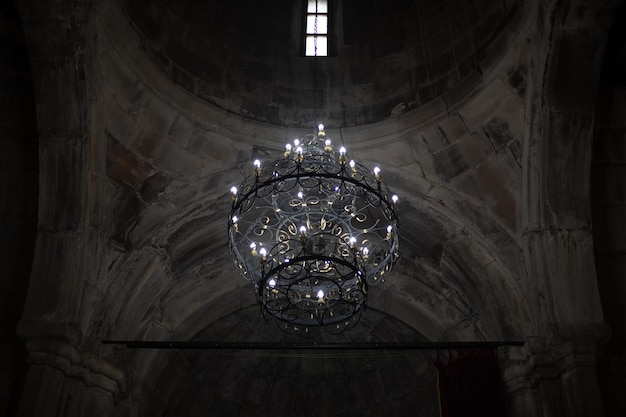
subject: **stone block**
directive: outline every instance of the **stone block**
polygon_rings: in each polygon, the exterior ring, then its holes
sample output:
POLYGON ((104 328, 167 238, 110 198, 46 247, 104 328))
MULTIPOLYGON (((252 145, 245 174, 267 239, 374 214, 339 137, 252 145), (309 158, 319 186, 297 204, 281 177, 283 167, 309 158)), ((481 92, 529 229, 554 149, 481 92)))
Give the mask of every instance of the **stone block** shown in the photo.
POLYGON ((177 143, 183 147, 187 146, 191 137, 191 135, 194 129, 194 122, 188 118, 181 115, 178 115, 175 120, 171 124, 168 133, 172 140, 177 143))
POLYGON ((458 112, 466 123, 467 127, 470 132, 478 132, 482 130, 482 126, 495 115, 499 113, 510 101, 516 97, 508 86, 504 85, 500 80, 496 79, 491 82, 466 104, 461 107, 458 112))
POLYGON ((33 69, 34 89, 38 101, 37 110, 37 121, 40 126, 46 126, 46 131, 41 133, 53 136, 75 135, 82 133, 85 112, 83 95, 84 87, 79 81, 74 57, 54 57, 52 58, 33 58, 32 65, 33 69))
POLYGON ((234 141, 230 138, 220 133, 202 129, 198 127, 194 130, 188 147, 189 151, 207 160, 213 161, 203 169, 209 172, 226 167, 234 165, 243 161, 249 160, 252 153, 252 145, 248 144, 243 141, 234 141))
POLYGON ((148 207, 136 215, 137 219, 128 235, 128 241, 131 247, 136 248, 141 247, 155 236, 157 230, 165 225, 174 214, 174 210, 171 206, 167 206, 158 204, 155 204, 148 207))
POLYGON ((40 147, 40 173, 39 178, 40 204, 48 209, 39 212, 39 221, 44 229, 50 228, 54 229, 77 230, 81 228, 88 193, 87 189, 90 182, 88 153, 82 137, 65 137, 48 140, 45 145, 40 147))
POLYGON ((124 146, 111 135, 107 135, 107 154, 106 158, 107 172, 107 176, 114 181, 123 186, 129 187, 134 190, 139 190, 142 186, 145 180, 155 173, 154 167, 146 161, 140 158, 133 152, 124 146))
POLYGON ((486 122, 483 128, 487 136, 490 140, 495 151, 499 152, 511 142, 514 138, 513 134, 511 133, 508 121, 500 116, 494 116, 493 118, 486 122))
POLYGON ((456 146, 451 145, 433 154, 434 165, 437 173, 443 180, 448 181, 466 171, 469 167, 464 159, 462 154, 456 146))
POLYGON ((133 111, 130 107, 130 103, 122 103, 123 98, 121 98, 111 91, 107 91, 104 96, 104 120, 105 128, 109 134, 123 142, 127 143, 143 116, 140 112, 133 111))
POLYGON ((561 226, 574 228, 585 227, 589 224, 589 212, 588 208, 589 188, 588 181, 580 181, 579 173, 589 169, 591 160, 591 142, 593 115, 588 112, 552 112, 550 116, 550 124, 548 128, 545 155, 552 163, 549 167, 549 171, 544 174, 546 185, 546 208, 551 210, 550 214, 558 222, 565 222, 561 226), (569 167, 576 167, 576 169, 566 169, 569 167), (568 165, 564 165, 566 160, 568 165))
POLYGON ((496 197, 496 200, 491 209, 495 216, 512 231, 516 231, 518 222, 518 207, 519 203, 516 198, 514 193, 507 190, 496 197))
POLYGON ((134 147, 140 155, 151 163, 155 169, 164 173, 165 175, 177 177, 194 177, 203 172, 203 165, 199 158, 189 152, 172 141, 169 136, 158 130, 155 130, 152 126, 142 125, 135 135, 135 143, 134 147))

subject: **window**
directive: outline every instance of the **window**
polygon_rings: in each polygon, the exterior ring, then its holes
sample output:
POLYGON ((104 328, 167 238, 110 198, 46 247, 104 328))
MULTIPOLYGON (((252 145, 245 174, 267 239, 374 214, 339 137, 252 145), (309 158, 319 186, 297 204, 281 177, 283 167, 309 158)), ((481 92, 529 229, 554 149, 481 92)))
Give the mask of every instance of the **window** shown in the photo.
POLYGON ((308 0, 307 4, 306 27, 305 56, 328 56, 328 0, 308 0))

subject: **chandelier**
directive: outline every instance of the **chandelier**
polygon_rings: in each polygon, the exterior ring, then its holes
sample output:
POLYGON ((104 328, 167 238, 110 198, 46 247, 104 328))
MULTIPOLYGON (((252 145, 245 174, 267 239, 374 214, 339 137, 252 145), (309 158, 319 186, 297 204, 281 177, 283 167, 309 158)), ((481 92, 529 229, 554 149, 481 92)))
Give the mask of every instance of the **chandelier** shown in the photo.
POLYGON ((398 255, 398 224, 396 208, 398 197, 390 194, 388 187, 384 184, 378 166, 372 171, 348 158, 344 146, 336 150, 325 133, 323 125, 318 125, 318 131, 288 144, 282 158, 266 165, 255 159, 252 174, 237 187, 231 187, 232 207, 228 224, 229 245, 234 262, 245 278, 252 281, 264 317, 274 319, 283 330, 308 334, 316 327, 322 326, 331 333, 339 333, 357 324, 366 303, 368 287, 384 281, 398 255))

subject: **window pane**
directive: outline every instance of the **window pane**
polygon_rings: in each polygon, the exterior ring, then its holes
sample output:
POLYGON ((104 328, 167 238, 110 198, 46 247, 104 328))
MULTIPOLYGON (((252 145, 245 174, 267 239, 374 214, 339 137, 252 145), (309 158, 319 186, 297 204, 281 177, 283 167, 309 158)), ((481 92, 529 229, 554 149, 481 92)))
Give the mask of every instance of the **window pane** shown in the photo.
POLYGON ((307 36, 306 41, 306 47, 305 56, 327 56, 327 36, 307 36), (317 39, 317 55, 315 52, 315 39, 317 39))
POLYGON ((307 34, 327 34, 328 28, 328 20, 327 16, 313 15, 307 15, 307 34), (317 30, 315 30, 315 22, 317 19, 317 30))
MULTIPOLYGON (((326 0, 317 0, 317 13, 328 13, 328 1, 326 0)), ((310 13, 316 13, 316 0, 309 0, 308 3, 307 12, 310 13)))

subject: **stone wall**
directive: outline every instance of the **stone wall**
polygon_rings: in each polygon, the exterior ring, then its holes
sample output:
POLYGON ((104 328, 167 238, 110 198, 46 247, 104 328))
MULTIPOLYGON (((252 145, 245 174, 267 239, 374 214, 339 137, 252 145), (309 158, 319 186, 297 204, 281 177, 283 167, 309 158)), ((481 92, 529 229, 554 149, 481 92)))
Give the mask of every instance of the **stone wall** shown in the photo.
POLYGON ((16 330, 23 308, 30 276, 37 219, 38 171, 38 151, 37 130, 30 64, 19 15, 11 2, 3 2, 0 8, 0 261, 2 268, 0 283, 0 415, 13 415, 17 406, 24 367, 25 352, 22 343, 16 336, 16 330))
POLYGON ((597 105, 591 178, 592 212, 596 267, 605 320, 611 327, 612 339, 603 352, 601 367, 605 401, 608 416, 619 416, 626 415, 626 402, 623 395, 626 390, 626 309, 624 301, 626 297, 626 233, 622 225, 626 218, 626 80, 626 29, 624 25, 626 21, 626 4, 622 4, 615 16, 615 23, 611 32, 603 67, 603 75, 597 105))

